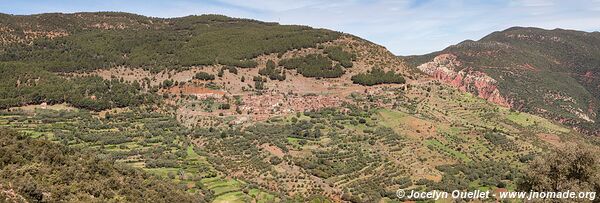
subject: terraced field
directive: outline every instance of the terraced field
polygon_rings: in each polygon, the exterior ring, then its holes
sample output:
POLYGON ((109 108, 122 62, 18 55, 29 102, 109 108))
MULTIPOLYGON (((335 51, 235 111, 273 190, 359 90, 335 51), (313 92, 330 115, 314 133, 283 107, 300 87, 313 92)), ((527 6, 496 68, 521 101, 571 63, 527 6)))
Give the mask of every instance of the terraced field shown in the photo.
POLYGON ((18 108, 2 113, 0 124, 16 129, 32 137, 50 140, 75 147, 98 151, 100 155, 134 166, 175 182, 189 192, 213 196, 215 202, 267 202, 288 200, 309 201, 321 198, 351 201, 395 201, 395 190, 402 188, 422 189, 514 188, 514 182, 524 161, 549 148, 568 142, 583 142, 580 137, 561 125, 533 115, 513 111, 487 102, 469 94, 432 82, 426 82, 406 89, 386 88, 373 94, 352 97, 352 102, 337 108, 328 108, 272 118, 266 121, 252 124, 188 128, 180 126, 172 117, 157 113, 149 113, 141 108, 123 109, 98 113, 59 106, 40 108, 18 108), (464 178, 449 171, 463 170, 464 175, 485 169, 488 176, 464 178), (392 108, 382 108, 377 104, 389 103, 392 108))
POLYGON ((100 113, 96 113, 72 108, 68 108, 64 105, 42 106, 37 105, 3 111, 0 115, 0 127, 10 127, 35 138, 48 140, 87 150, 95 151, 100 156, 142 169, 163 178, 174 182, 189 192, 214 197, 215 201, 222 199, 246 202, 253 199, 257 201, 270 201, 276 199, 274 195, 257 188, 250 189, 249 184, 240 180, 226 177, 212 167, 205 156, 201 156, 196 151, 202 151, 190 143, 187 137, 191 132, 187 129, 181 126, 171 117, 156 113, 148 113, 143 109, 134 109, 100 113), (254 195, 249 194, 252 189, 254 195))
POLYGON ((549 134, 558 138, 558 142, 583 142, 580 138, 561 125, 526 113, 519 113, 490 103, 471 95, 432 81, 413 86, 407 90, 384 88, 380 93, 354 98, 353 102, 338 108, 330 108, 273 118, 263 123, 222 128, 197 129, 192 139, 200 146, 218 170, 270 190, 279 191, 286 196, 300 196, 323 195, 333 199, 340 196, 346 201, 359 201, 394 200, 396 188, 438 188, 443 186, 453 188, 514 188, 514 180, 527 157, 531 157, 556 144, 549 143, 547 137, 534 135, 549 134), (462 178, 448 175, 446 171, 456 167, 470 171, 476 171, 489 164, 489 178, 472 178, 461 184, 452 184, 462 178), (391 108, 382 108, 372 104, 389 103, 393 103, 391 108), (514 174, 508 176, 499 174, 507 171, 514 174))

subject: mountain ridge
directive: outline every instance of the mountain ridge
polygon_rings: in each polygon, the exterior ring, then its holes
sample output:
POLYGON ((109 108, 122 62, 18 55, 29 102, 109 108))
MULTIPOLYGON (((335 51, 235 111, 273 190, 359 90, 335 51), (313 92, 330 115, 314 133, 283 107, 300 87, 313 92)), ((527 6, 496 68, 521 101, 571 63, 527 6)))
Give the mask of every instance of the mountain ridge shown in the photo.
MULTIPOLYGON (((421 66, 421 71, 426 69, 423 65, 433 62, 435 57, 451 55, 462 65, 449 68, 459 72, 478 74, 483 73, 498 81, 493 83, 504 98, 494 102, 523 111, 531 112, 551 118, 578 128, 582 125, 582 131, 586 131, 590 134, 598 134, 598 128, 596 120, 598 115, 598 105, 600 98, 600 78, 598 67, 600 67, 600 45, 600 34, 596 32, 588 32, 560 29, 549 30, 529 27, 512 27, 505 30, 491 33, 477 41, 467 40, 440 51, 420 56, 403 57, 414 67, 421 66), (556 99, 564 100, 567 104, 551 102, 556 99)), ((460 82, 464 80, 451 75, 447 78, 439 75, 435 76, 435 67, 429 67, 429 74, 456 86, 463 86, 463 90, 467 91, 469 85, 464 85, 472 82, 460 82)), ((485 91, 472 90, 468 91, 477 94, 484 93, 482 98, 487 99, 485 91)), ((442 68, 446 64, 436 64, 442 68)))

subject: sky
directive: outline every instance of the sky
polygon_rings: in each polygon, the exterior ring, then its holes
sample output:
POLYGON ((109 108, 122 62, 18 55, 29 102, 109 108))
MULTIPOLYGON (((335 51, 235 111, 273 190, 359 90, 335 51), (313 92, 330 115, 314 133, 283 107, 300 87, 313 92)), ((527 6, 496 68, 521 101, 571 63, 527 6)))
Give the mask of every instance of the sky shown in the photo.
POLYGON ((441 50, 450 45, 455 44, 467 39, 476 40, 494 31, 500 31, 514 26, 537 27, 548 29, 561 28, 588 31, 600 31, 600 0, 566 0, 562 1, 546 0, 413 0, 265 0, 170 0, 166 1, 148 0, 0 0, 0 12, 20 15, 53 12, 71 13, 76 12, 109 11, 121 11, 156 17, 178 17, 190 15, 213 14, 221 14, 233 17, 248 18, 284 24, 297 24, 334 30, 352 34, 384 46, 397 55, 416 55, 441 50))

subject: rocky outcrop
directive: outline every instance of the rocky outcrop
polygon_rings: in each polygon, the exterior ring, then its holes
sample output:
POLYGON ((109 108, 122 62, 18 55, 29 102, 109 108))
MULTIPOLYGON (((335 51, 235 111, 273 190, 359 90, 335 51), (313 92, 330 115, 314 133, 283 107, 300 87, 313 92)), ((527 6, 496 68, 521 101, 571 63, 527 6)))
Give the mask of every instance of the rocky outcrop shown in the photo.
POLYGON ((479 97, 506 107, 512 107, 511 103, 504 97, 501 94, 497 87, 498 82, 494 79, 482 72, 463 67, 460 61, 452 54, 442 54, 437 56, 430 62, 419 65, 417 68, 427 74, 443 82, 456 87, 462 91, 473 93, 479 97))

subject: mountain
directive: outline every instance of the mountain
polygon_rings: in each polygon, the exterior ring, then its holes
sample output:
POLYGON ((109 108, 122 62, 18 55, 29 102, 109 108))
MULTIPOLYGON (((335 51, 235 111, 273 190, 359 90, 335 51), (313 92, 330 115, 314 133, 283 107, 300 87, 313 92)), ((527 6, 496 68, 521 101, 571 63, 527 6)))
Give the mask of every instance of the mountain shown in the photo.
MULTIPOLYGON (((102 12, 101 13, 45 14, 22 16, 0 14, 0 130, 7 139, 0 140, 0 153, 9 154, 21 147, 19 154, 23 159, 0 155, 8 164, 0 165, 0 196, 20 201, 137 201, 144 201, 165 190, 172 190, 173 195, 163 192, 163 201, 258 202, 388 202, 417 200, 397 197, 397 189, 428 191, 480 190, 552 190, 554 183, 543 178, 560 176, 571 191, 589 191, 599 184, 596 178, 600 137, 586 136, 556 121, 507 108, 516 103, 506 97, 498 80, 482 71, 467 76, 489 96, 482 98, 466 92, 472 86, 445 84, 428 75, 440 69, 435 63, 416 67, 433 59, 436 55, 400 59, 384 47, 352 35, 328 30, 212 15, 192 16, 177 18, 153 18, 126 13, 102 12), (122 188, 109 188, 100 193, 71 179, 70 170, 80 167, 90 168, 72 176, 88 178, 101 188, 107 188, 112 181, 127 181, 122 188), (55 170, 61 163, 65 163, 66 171, 55 170), (550 169, 558 165, 549 163, 562 163, 558 172, 550 169), (584 175, 561 174, 576 170, 584 175), (578 160, 592 160, 587 164, 579 164, 578 160), (547 168, 539 167, 539 163, 548 163, 547 168), (64 155, 58 162, 55 153, 64 155)), ((436 58, 437 63, 463 67, 458 57, 447 54, 436 58)))
MULTIPOLYGON (((351 83, 350 77, 377 67, 396 71, 405 75, 416 70, 407 68, 387 50, 357 37, 332 31, 292 25, 282 25, 215 15, 192 16, 166 19, 145 17, 132 14, 107 12, 103 13, 47 14, 26 16, 0 15, 0 37, 2 44, 0 50, 1 72, 5 75, 4 90, 0 97, 0 106, 6 107, 45 102, 51 104, 67 102, 79 107, 95 110, 134 105, 153 100, 117 80, 107 85, 88 85, 102 80, 84 77, 68 81, 52 76, 58 74, 89 74, 103 76, 111 74, 119 75, 118 68, 136 68, 138 74, 129 78, 128 82, 135 80, 137 90, 142 85, 147 87, 166 81, 166 78, 147 77, 155 74, 188 71, 184 78, 176 79, 179 83, 191 79, 197 70, 190 70, 198 66, 213 66, 212 74, 217 74, 217 68, 253 70, 256 66, 263 66, 270 61, 277 65, 256 75, 282 80, 285 73, 294 69, 306 78, 340 78, 351 83), (43 91, 49 87, 55 91, 43 91), (115 89, 110 95, 109 88, 115 89), (25 88, 18 91, 13 88, 25 88)), ((241 92, 241 87, 254 83, 253 74, 244 75, 248 80, 231 86, 241 92)), ((363 76, 359 80, 373 84, 387 81, 369 81, 363 76)), ((321 81, 312 80, 307 82, 314 86, 321 81)), ((242 75, 235 74, 236 80, 241 81, 242 75)))
POLYGON ((50 70, 59 71, 81 71, 121 65, 142 67, 156 71, 165 68, 179 68, 183 66, 208 65, 216 63, 244 67, 253 67, 257 64, 247 60, 262 54, 279 52, 289 49, 309 47, 318 43, 333 40, 341 35, 336 32, 314 29, 303 26, 282 26, 275 23, 266 23, 252 20, 228 18, 224 16, 214 15, 193 16, 169 19, 151 18, 131 14, 106 12, 108 13, 45 14, 29 16, 18 16, 4 15, 0 16, 2 34, 0 38, 5 50, 0 57, 2 61, 23 61, 37 64, 50 70))
POLYGON ((557 29, 553 30, 547 30, 536 28, 513 27, 506 30, 490 34, 477 41, 468 40, 449 47, 441 51, 421 56, 411 56, 405 58, 413 67, 417 67, 426 73, 454 86, 488 100, 514 109, 539 115, 564 123, 588 134, 599 135, 600 95, 600 33, 557 29))

